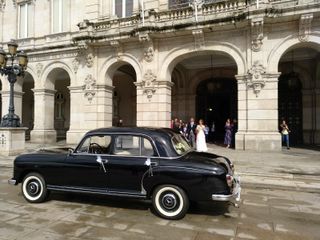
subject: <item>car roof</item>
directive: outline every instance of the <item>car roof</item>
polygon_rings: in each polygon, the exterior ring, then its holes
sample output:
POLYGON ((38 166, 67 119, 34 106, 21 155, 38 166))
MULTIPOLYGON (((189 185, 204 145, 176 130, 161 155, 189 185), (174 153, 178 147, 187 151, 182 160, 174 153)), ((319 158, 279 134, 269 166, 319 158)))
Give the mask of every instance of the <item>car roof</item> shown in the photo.
POLYGON ((122 133, 139 134, 143 134, 151 136, 153 136, 158 135, 156 136, 162 135, 171 136, 175 133, 179 133, 177 132, 176 132, 172 129, 168 128, 146 127, 111 127, 107 128, 100 128, 92 130, 88 132, 87 131, 87 135, 91 134, 116 133, 122 133))

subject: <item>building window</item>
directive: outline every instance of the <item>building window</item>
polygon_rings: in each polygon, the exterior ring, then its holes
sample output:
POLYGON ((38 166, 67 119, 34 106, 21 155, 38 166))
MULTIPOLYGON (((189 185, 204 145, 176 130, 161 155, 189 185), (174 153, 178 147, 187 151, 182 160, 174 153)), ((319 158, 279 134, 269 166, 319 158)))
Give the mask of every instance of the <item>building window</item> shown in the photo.
POLYGON ((19 38, 27 38, 31 36, 33 29, 33 18, 32 5, 30 2, 28 3, 19 4, 19 38))
POLYGON ((194 1, 192 0, 169 0, 169 7, 170 9, 179 8, 185 7, 190 6, 188 5, 194 1))
POLYGON ((52 33, 57 33, 65 31, 67 26, 67 1, 65 0, 52 0, 52 33))
POLYGON ((120 18, 129 17, 132 15, 133 9, 133 0, 113 0, 113 15, 114 15, 120 18))

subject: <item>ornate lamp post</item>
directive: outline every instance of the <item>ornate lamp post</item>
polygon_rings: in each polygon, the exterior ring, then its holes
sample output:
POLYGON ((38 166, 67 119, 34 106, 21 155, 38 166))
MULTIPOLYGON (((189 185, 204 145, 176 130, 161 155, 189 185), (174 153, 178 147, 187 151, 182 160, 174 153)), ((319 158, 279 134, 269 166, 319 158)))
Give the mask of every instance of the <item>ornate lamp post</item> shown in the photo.
POLYGON ((10 84, 10 88, 9 105, 8 114, 2 118, 1 127, 20 127, 20 118, 13 112, 15 111, 14 106, 14 85, 17 80, 17 76, 24 76, 28 61, 27 55, 23 52, 17 52, 18 44, 13 41, 8 43, 8 52, 6 52, 2 49, 0 49, 0 75, 6 75, 10 84))

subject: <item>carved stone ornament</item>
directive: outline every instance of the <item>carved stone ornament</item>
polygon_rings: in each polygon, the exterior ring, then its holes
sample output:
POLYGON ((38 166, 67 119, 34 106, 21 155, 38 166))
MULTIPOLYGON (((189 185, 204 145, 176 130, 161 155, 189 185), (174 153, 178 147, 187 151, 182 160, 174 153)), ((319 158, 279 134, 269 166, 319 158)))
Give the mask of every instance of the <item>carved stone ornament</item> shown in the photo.
POLYGON ((196 29, 192 31, 193 37, 194 37, 195 49, 199 49, 205 46, 204 35, 204 33, 202 29, 196 29))
POLYGON ((146 94, 148 99, 151 99, 156 90, 155 87, 156 77, 151 70, 147 70, 147 71, 144 75, 144 76, 141 87, 143 88, 143 93, 146 94))
POLYGON ((76 74, 79 68, 79 66, 80 62, 78 58, 74 58, 72 62, 72 66, 75 74, 76 74))
POLYGON ((255 61, 252 67, 248 72, 249 78, 248 76, 247 82, 247 86, 248 88, 252 88, 257 98, 261 90, 265 85, 265 81, 262 75, 266 73, 266 70, 264 66, 259 61, 255 61))
POLYGON ((116 40, 111 40, 110 43, 111 46, 114 47, 115 51, 115 54, 118 59, 122 58, 121 57, 122 52, 123 54, 123 50, 120 42, 116 40))
POLYGON ((93 53, 89 53, 86 57, 86 65, 89 69, 90 68, 93 66, 94 62, 94 57, 93 53))
POLYGON ((6 4, 6 0, 0 0, 0 11, 3 11, 5 8, 6 4))
POLYGON ((6 145, 6 138, 5 134, 1 134, 0 137, 0 145, 6 145))
POLYGON ((301 15, 299 25, 299 39, 301 42, 305 42, 309 40, 309 36, 311 32, 312 21, 313 19, 313 14, 311 13, 309 14, 305 14, 301 15))
POLYGON ((39 79, 42 73, 43 68, 43 64, 41 63, 37 63, 36 66, 36 73, 38 77, 39 79))
POLYGON ((144 46, 144 60, 148 62, 152 62, 154 58, 154 48, 152 39, 151 39, 147 33, 139 33, 139 40, 144 46))
POLYGON ((28 2, 34 3, 37 1, 35 0, 12 0, 13 4, 14 8, 15 7, 19 4, 25 3, 28 2))
POLYGON ((264 39, 263 32, 263 25, 264 23, 263 18, 258 18, 256 19, 252 19, 251 21, 251 25, 252 43, 252 50, 257 52, 260 51, 263 44, 263 37, 264 39))
POLYGON ((96 81, 91 74, 88 74, 84 81, 85 85, 84 83, 83 89, 84 91, 84 95, 88 100, 91 103, 92 100, 95 95, 96 91, 95 86, 96 88, 96 81))
POLYGON ((147 48, 144 53, 144 59, 148 62, 152 62, 154 57, 154 53, 153 46, 152 48, 151 46, 147 48))

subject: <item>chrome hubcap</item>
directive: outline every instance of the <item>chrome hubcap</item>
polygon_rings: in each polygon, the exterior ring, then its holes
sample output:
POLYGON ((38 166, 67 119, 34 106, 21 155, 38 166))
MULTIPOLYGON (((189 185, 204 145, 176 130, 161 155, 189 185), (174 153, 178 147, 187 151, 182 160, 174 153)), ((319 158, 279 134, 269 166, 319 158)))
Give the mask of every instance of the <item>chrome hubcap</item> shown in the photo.
POLYGON ((39 183, 34 181, 33 181, 29 183, 28 182, 27 188, 28 194, 32 196, 34 196, 38 194, 40 189, 39 183))
POLYGON ((162 199, 162 204, 166 209, 171 210, 175 208, 177 204, 177 201, 175 195, 171 193, 167 193, 169 194, 165 194, 162 199))

